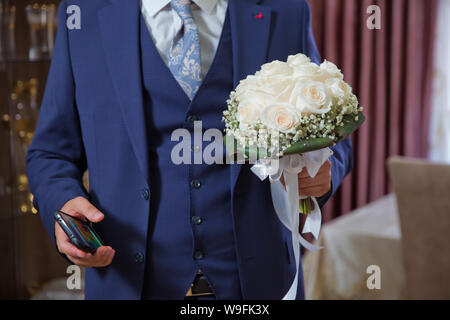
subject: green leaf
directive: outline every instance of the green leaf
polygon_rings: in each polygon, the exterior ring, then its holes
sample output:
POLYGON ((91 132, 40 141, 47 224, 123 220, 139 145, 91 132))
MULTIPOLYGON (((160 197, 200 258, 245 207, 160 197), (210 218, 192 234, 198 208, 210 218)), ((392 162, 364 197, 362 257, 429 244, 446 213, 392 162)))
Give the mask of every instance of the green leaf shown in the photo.
POLYGON ((355 131, 362 125, 365 120, 365 118, 362 112, 361 112, 356 115, 354 114, 347 115, 343 117, 343 124, 335 129, 335 133, 340 137, 335 141, 329 138, 314 138, 297 142, 294 144, 284 152, 285 155, 298 154, 322 149, 333 145, 333 143, 338 143, 346 138, 355 131), (354 120, 357 116, 358 120, 354 120))
POLYGON ((360 112, 356 115, 352 114, 350 115, 346 115, 343 120, 344 124, 339 127, 335 129, 335 131, 340 137, 341 138, 337 141, 341 141, 345 139, 355 131, 363 124, 365 120, 365 115, 361 112, 360 112), (357 116, 358 120, 354 120, 357 116))
MULTIPOLYGON (((249 146, 243 147, 233 136, 225 135, 224 137, 224 141, 226 149, 227 156, 235 156, 238 154, 243 154, 248 158, 255 159, 259 159, 268 158, 270 155, 266 149, 255 146, 249 146)), ((236 156, 235 159, 236 161, 236 156)))
POLYGON ((333 144, 333 140, 329 138, 313 138, 311 139, 299 141, 294 144, 283 153, 286 155, 298 154, 317 150, 332 146, 333 144))
MULTIPOLYGON (((345 115, 343 118, 343 124, 335 129, 335 132, 338 137, 335 142, 329 138, 313 138, 306 140, 302 140, 295 143, 283 153, 284 155, 288 155, 304 153, 321 149, 333 146, 334 143, 337 143, 345 139, 359 128, 364 123, 365 118, 362 112, 356 114, 345 115)), ((255 146, 249 147, 244 147, 238 143, 234 137, 227 135, 224 137, 227 155, 231 156, 239 154, 244 154, 248 157, 255 159, 267 158, 271 156, 266 149, 255 146)))

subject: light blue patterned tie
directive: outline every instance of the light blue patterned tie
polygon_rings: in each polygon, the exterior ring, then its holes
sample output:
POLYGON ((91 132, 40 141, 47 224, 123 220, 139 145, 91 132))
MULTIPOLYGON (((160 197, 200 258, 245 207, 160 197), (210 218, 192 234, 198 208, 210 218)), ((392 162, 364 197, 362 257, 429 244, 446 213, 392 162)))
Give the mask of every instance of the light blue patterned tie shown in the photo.
POLYGON ((189 98, 193 99, 201 84, 202 80, 200 58, 200 48, 198 32, 198 28, 193 16, 190 8, 191 0, 172 0, 170 4, 173 10, 178 14, 182 21, 183 25, 180 31, 172 41, 172 43, 169 54, 168 64, 169 68, 176 79, 189 98))

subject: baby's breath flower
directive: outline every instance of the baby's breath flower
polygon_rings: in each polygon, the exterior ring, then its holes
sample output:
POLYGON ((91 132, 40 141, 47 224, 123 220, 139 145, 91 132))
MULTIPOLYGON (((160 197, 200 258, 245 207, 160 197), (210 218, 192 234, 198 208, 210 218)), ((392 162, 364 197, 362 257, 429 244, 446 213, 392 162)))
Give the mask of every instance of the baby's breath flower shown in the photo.
MULTIPOLYGON (((326 113, 318 114, 299 113, 297 121, 292 132, 283 133, 269 127, 259 119, 252 123, 242 127, 237 117, 239 105, 238 96, 235 91, 231 92, 229 98, 226 102, 228 107, 223 113, 223 120, 225 123, 225 131, 227 135, 232 136, 243 146, 255 146, 266 149, 271 156, 282 156, 284 151, 289 148, 292 144, 302 140, 307 140, 319 137, 328 138, 336 141, 335 129, 343 124, 345 115, 354 115, 355 120, 359 120, 358 113, 363 111, 363 108, 358 105, 358 99, 351 91, 344 96, 332 97, 333 104, 330 110, 326 113)), ((265 76, 264 73, 259 72, 248 78, 245 86, 240 89, 239 94, 240 98, 242 95, 242 89, 249 91, 244 93, 247 98, 252 96, 252 85, 259 85, 258 79, 265 76), (254 84, 248 82, 254 81, 254 84)), ((275 72, 277 69, 271 70, 275 72)), ((256 97, 254 101, 258 101, 256 97)))

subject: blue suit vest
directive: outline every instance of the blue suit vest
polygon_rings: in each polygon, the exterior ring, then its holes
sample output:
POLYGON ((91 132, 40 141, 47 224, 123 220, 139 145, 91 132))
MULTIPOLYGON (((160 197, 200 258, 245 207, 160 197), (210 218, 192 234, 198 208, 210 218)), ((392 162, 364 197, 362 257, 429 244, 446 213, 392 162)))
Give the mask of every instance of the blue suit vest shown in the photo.
POLYGON ((226 106, 226 101, 233 86, 231 32, 227 16, 214 60, 197 94, 191 102, 179 85, 162 59, 153 42, 144 21, 141 16, 141 53, 142 77, 144 84, 144 101, 148 138, 150 186, 150 214, 147 247, 147 258, 143 297, 151 299, 178 299, 184 297, 199 268, 206 276, 218 299, 240 299, 241 295, 237 267, 231 206, 230 167, 223 164, 194 164, 194 154, 202 151, 209 142, 194 141, 194 121, 201 121, 203 132, 211 127, 223 131, 222 113, 226 106), (175 165, 171 158, 172 150, 179 141, 171 141, 172 132, 181 128, 188 130, 191 138, 190 164, 175 165))

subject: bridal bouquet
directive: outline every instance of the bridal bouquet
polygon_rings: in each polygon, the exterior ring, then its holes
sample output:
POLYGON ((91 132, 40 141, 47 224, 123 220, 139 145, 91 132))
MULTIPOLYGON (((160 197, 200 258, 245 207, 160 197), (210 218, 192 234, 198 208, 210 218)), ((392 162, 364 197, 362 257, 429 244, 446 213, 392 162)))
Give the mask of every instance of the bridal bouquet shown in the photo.
POLYGON ((343 75, 336 65, 328 61, 324 62, 319 66, 311 62, 309 58, 301 53, 288 58, 287 62, 276 61, 262 65, 261 70, 241 81, 227 102, 228 110, 224 111, 224 118, 227 136, 235 139, 239 144, 237 151, 247 158, 256 152, 262 157, 281 157, 285 155, 302 153, 328 147, 345 138, 363 123, 364 117, 356 96, 352 93, 352 89, 343 79, 343 75), (247 146, 245 153, 240 147, 247 146))
POLYGON ((285 299, 295 298, 299 263, 299 243, 310 250, 315 251, 321 249, 306 241, 299 233, 299 212, 308 215, 302 233, 311 232, 317 240, 321 224, 321 216, 320 209, 315 198, 299 197, 298 190, 298 173, 306 168, 311 177, 315 177, 319 169, 333 153, 329 148, 347 137, 360 126, 365 120, 357 98, 353 93, 351 87, 343 80, 344 76, 335 64, 325 60, 319 67, 303 54, 289 56, 287 62, 275 61, 263 65, 259 71, 241 81, 227 102, 228 108, 223 114, 226 134, 225 139, 227 154, 254 164, 252 171, 262 180, 270 177, 273 204, 279 219, 292 233, 293 247, 297 265, 297 275, 285 299), (286 191, 280 182, 284 176, 286 191))

